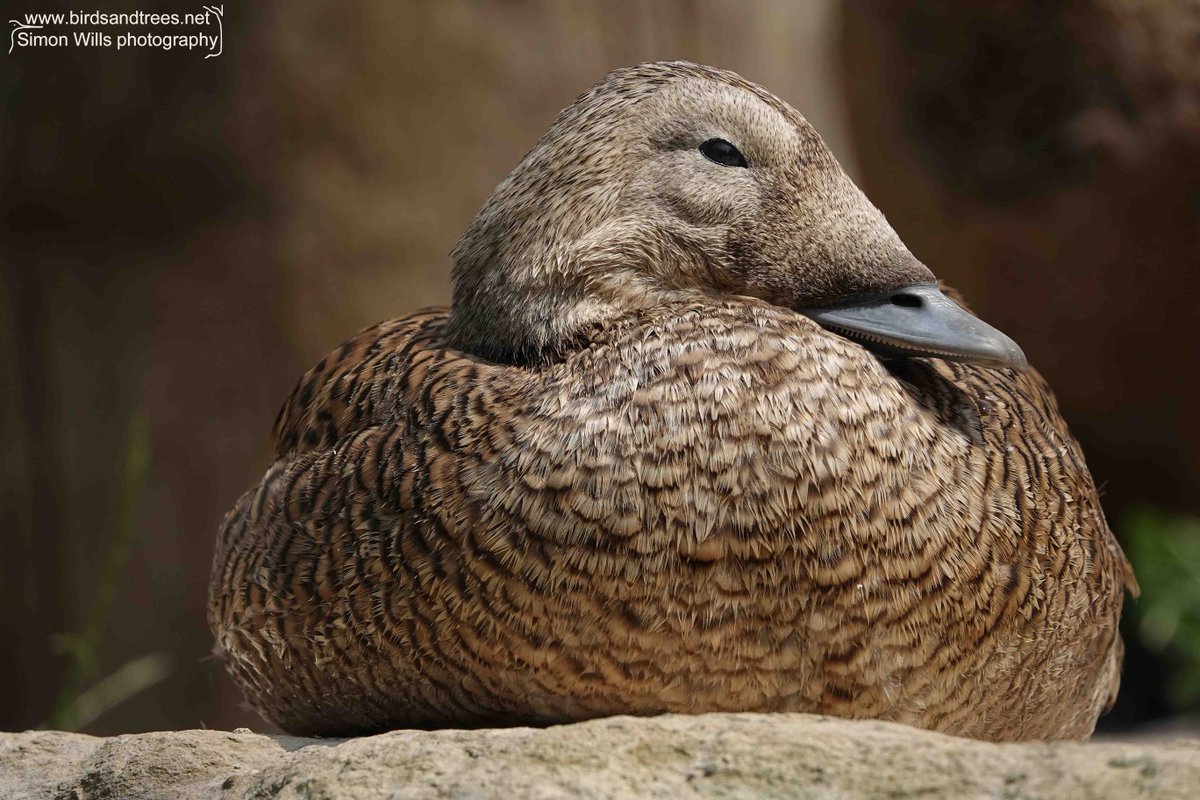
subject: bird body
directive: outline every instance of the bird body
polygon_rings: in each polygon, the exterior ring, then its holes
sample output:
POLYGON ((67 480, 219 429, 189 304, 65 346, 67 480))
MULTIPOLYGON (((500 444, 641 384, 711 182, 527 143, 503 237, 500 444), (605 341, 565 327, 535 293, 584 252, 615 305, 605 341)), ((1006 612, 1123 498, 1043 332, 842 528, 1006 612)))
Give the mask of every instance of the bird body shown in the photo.
MULTIPOLYGON (((209 620, 231 671, 260 713, 295 733, 341 735, 394 728, 559 723, 611 714, 722 711, 804 711, 887 720, 992 740, 1086 737, 1118 686, 1121 649, 1116 627, 1129 568, 1105 523, 1090 475, 1044 381, 1035 373, 929 358, 883 358, 847 337, 874 344, 879 332, 835 302, 857 281, 890 297, 928 274, 852 196, 839 219, 866 228, 867 251, 842 279, 812 255, 827 244, 752 241, 742 226, 706 229, 736 201, 685 211, 685 229, 655 216, 653 194, 613 197, 546 156, 583 120, 628 112, 611 91, 636 108, 683 79, 779 102, 731 74, 683 63, 620 70, 575 103, 485 206, 456 252, 456 302, 363 331, 304 375, 275 425, 276 459, 259 485, 241 498, 222 525, 213 572, 209 620), (771 278, 788 257, 821 268, 819 298, 789 296, 771 278), (570 220, 548 220, 535 198, 565 192, 582 208, 570 220), (780 253, 754 279, 746 271, 771 246, 780 253), (796 309, 815 304, 839 316, 832 322, 796 309)), ((917 345, 889 332, 887 348, 960 348, 979 363, 1012 358, 1007 339, 983 349, 956 336, 917 345)), ((759 163, 752 149, 740 165, 726 150, 707 148, 722 159, 708 175, 759 163)), ((666 105, 686 119, 688 107, 675 99, 666 105)))

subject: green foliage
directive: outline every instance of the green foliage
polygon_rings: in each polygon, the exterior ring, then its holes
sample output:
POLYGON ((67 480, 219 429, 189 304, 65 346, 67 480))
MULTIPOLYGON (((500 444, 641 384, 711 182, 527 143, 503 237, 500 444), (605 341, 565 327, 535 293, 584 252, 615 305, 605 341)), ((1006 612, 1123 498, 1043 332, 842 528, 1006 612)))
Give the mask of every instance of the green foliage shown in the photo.
POLYGON ((1132 605, 1132 620, 1139 639, 1151 651, 1160 654, 1173 664, 1167 688, 1170 700, 1179 709, 1200 707, 1200 517, 1173 515, 1157 509, 1142 507, 1128 513, 1121 526, 1122 538, 1142 591, 1139 601, 1132 605))
POLYGON ((79 730, 115 706, 161 681, 170 674, 172 668, 169 658, 162 652, 152 653, 133 659, 97 682, 98 653, 105 628, 111 621, 112 611, 137 526, 137 514, 149 466, 149 426, 145 417, 137 416, 132 421, 129 432, 122 481, 119 514, 82 632, 57 636, 57 646, 69 659, 68 675, 60 690, 51 714, 44 727, 66 730, 79 730))

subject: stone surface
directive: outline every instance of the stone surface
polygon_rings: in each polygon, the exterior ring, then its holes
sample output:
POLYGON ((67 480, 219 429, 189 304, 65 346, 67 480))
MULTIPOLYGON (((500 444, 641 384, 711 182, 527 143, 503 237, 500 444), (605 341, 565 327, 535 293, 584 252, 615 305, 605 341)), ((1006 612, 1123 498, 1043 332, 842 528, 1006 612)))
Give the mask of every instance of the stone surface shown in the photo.
POLYGON ((0 733, 0 797, 96 800, 112 798, 267 798, 417 800, 424 798, 547 800, 558 798, 1056 798, 1200 798, 1200 739, 1145 743, 1122 742, 993 744, 951 737, 887 723, 846 721, 805 715, 716 714, 693 717, 613 718, 554 728, 424 732, 402 731, 351 740, 318 740, 201 730, 118 736, 106 739, 56 732, 0 733))

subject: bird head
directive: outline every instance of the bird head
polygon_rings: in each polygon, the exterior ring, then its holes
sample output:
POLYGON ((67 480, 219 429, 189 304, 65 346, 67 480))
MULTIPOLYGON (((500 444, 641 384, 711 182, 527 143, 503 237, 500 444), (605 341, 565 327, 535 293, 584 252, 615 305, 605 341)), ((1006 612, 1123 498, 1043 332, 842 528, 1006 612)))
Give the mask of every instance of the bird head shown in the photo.
POLYGON ((449 334, 457 346, 497 360, 529 359, 566 348, 593 324, 698 294, 720 297, 750 296, 807 316, 831 331, 885 356, 931 356, 996 367, 1024 368, 1025 358, 1016 343, 939 292, 935 275, 908 250, 883 216, 850 180, 812 126, 791 106, 733 73, 683 62, 646 64, 615 71, 569 106, 486 202, 453 252, 455 295, 449 334))

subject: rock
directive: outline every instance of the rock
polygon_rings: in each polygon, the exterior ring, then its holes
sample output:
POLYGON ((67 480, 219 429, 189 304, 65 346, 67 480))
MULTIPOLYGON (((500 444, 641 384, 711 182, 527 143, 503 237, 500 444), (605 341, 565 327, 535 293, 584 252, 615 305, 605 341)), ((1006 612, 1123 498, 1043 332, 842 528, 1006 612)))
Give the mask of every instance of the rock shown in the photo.
POLYGON ((536 800, 559 798, 797 798, 965 798, 1194 798, 1200 795, 1200 739, 1144 744, 1114 742, 993 744, 941 735, 895 724, 800 715, 713 714, 700 716, 620 717, 542 729, 402 731, 349 740, 322 740, 203 730, 127 735, 106 739, 58 732, 0 733, 0 797, 95 800, 114 798, 292 798, 410 800, 428 798, 536 800))

